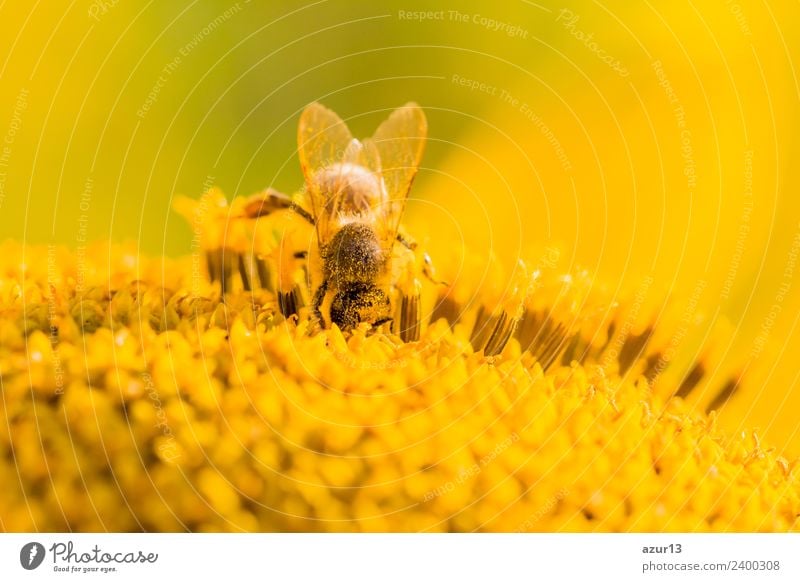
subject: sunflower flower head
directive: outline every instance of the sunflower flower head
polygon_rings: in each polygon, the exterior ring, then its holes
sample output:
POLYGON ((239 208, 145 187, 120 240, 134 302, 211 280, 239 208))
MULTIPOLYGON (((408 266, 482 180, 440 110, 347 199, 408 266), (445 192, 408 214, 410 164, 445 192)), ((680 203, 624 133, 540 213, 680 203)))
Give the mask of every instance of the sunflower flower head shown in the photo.
POLYGON ((197 280, 197 257, 175 260, 134 256, 125 248, 96 245, 79 254, 60 249, 4 245, 0 257, 0 373, 1 384, 0 479, 7 487, 0 501, 0 527, 5 530, 298 531, 781 531, 797 529, 800 499, 796 462, 783 458, 752 431, 729 435, 717 427, 716 412, 699 410, 684 398, 702 382, 708 359, 687 364, 683 383, 669 383, 665 370, 675 364, 675 340, 688 334, 693 319, 645 305, 653 280, 615 294, 599 288, 585 272, 560 273, 554 249, 535 254, 507 276, 477 258, 457 263, 438 257, 441 275, 450 285, 425 284, 423 302, 427 321, 414 343, 364 324, 346 335, 337 328, 319 329, 304 307, 298 319, 281 317, 273 275, 281 268, 280 241, 271 225, 236 220, 240 202, 228 206, 216 191, 195 203, 179 202, 182 213, 198 228, 204 277, 197 280))

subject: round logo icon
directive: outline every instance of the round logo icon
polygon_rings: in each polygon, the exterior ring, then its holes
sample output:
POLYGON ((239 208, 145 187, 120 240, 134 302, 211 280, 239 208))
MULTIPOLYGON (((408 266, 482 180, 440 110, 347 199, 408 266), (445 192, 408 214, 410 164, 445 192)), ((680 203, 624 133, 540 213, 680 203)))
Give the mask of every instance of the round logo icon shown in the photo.
POLYGON ((40 566, 45 557, 45 549, 43 545, 37 542, 30 542, 23 546, 20 552, 20 562, 23 568, 27 570, 33 570, 40 566))

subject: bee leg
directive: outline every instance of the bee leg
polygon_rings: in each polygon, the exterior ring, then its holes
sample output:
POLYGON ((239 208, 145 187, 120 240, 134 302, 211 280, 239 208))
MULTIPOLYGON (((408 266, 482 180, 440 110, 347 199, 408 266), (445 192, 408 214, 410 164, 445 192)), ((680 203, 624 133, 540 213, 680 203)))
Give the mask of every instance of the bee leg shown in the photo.
POLYGON ((448 283, 444 281, 438 280, 435 275, 435 270, 433 265, 433 261, 426 251, 423 256, 424 264, 422 271, 423 275, 430 281, 435 284, 448 286, 448 283))
POLYGON ((256 194, 250 197, 244 208, 244 213, 247 218, 256 218, 270 214, 277 211, 287 209, 291 210, 313 225, 315 224, 313 216, 307 211, 296 203, 287 195, 272 188, 269 188, 262 193, 256 194))
POLYGON ((320 309, 326 295, 328 287, 328 282, 326 278, 317 289, 314 294, 312 304, 312 308, 313 314, 319 322, 323 322, 322 314, 320 309))
POLYGON ((404 246, 411 251, 415 251, 418 247, 418 243, 409 237, 398 232, 396 236, 396 241, 404 246))
MULTIPOLYGON (((424 263, 422 271, 423 275, 431 282, 438 285, 447 285, 447 283, 436 279, 435 272, 432 259, 426 251, 423 255, 423 261, 424 263)), ((409 250, 416 251, 418 247, 418 243, 406 235, 398 232, 395 240, 401 244, 409 250)))

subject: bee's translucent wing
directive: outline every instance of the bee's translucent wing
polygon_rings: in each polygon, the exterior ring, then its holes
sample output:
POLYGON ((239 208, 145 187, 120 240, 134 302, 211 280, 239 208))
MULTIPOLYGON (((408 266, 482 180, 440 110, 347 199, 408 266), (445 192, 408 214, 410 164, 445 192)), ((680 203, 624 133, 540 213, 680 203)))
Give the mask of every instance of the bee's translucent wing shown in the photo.
POLYGON ((394 111, 387 120, 382 123, 370 140, 365 140, 366 149, 374 148, 377 152, 378 163, 373 162, 372 169, 379 172, 382 177, 388 201, 388 207, 385 212, 386 232, 386 239, 391 245, 396 237, 408 195, 421 160, 427 135, 427 121, 423 111, 416 103, 410 102, 394 111))
POLYGON ((343 156, 353 137, 344 121, 333 111, 316 102, 307 106, 301 115, 298 130, 298 141, 301 166, 307 180, 311 178, 316 171, 342 160, 343 156))
POLYGON ((311 103, 301 115, 298 132, 299 155, 308 190, 320 244, 325 246, 334 233, 339 222, 356 218, 373 223, 385 247, 390 248, 396 237, 406 200, 423 152, 427 131, 427 123, 423 112, 415 103, 409 103, 393 112, 371 138, 362 142, 353 138, 345 123, 332 111, 317 103, 311 103))
POLYGON ((331 199, 332 194, 324 186, 323 181, 337 183, 337 179, 330 172, 344 172, 342 162, 346 155, 352 157, 358 143, 353 137, 344 121, 334 112, 320 104, 315 102, 306 107, 301 115, 298 128, 298 152, 310 199, 319 242, 324 245, 329 239, 331 234, 331 218, 336 211, 336 201, 331 199))

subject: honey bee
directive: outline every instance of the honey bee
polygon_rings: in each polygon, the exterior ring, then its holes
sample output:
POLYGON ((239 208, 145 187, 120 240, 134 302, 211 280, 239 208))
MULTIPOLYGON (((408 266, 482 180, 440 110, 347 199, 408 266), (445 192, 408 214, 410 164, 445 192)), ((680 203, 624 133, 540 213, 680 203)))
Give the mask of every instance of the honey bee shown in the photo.
MULTIPOLYGON (((354 138, 344 121, 332 111, 318 103, 311 103, 301 114, 298 130, 298 151, 305 182, 305 191, 310 210, 286 195, 271 189, 250 198, 243 213, 249 218, 257 218, 282 209, 290 209, 314 227, 317 240, 305 251, 294 252, 293 257, 307 260, 312 312, 325 328, 334 323, 345 332, 365 323, 377 328, 387 323, 405 341, 418 340, 420 327, 420 274, 434 281, 432 262, 424 252, 419 263, 416 243, 402 231, 401 222, 408 195, 420 164, 427 136, 427 120, 421 108, 415 103, 409 103, 397 109, 380 125, 371 138, 360 140, 354 138)), ((291 317, 297 313, 300 298, 289 276, 282 276, 278 286, 279 305, 284 316, 291 317)))
POLYGON ((540 328, 538 316, 523 313, 522 300, 528 283, 512 286, 516 290, 496 305, 482 305, 473 321, 462 322, 460 304, 449 296, 452 287, 436 279, 431 259, 405 231, 401 222, 408 196, 419 167, 427 136, 427 120, 421 108, 413 102, 396 109, 378 128, 370 139, 357 140, 336 113, 314 102, 301 113, 298 130, 298 150, 306 187, 294 197, 270 188, 248 197, 235 197, 229 205, 221 191, 212 187, 197 201, 179 196, 174 205, 200 235, 196 244, 205 252, 206 266, 211 283, 218 283, 223 301, 237 301, 236 289, 256 295, 263 291, 276 298, 279 312, 288 319, 297 316, 308 303, 314 320, 327 329, 334 325, 347 332, 363 324, 391 331, 407 342, 419 340, 422 322, 421 293, 423 278, 441 287, 428 321, 446 320, 451 326, 466 324, 473 348, 491 357, 500 354, 513 335, 522 341, 540 328), (284 212, 298 217, 304 228, 275 228, 276 221, 258 219, 284 212))

